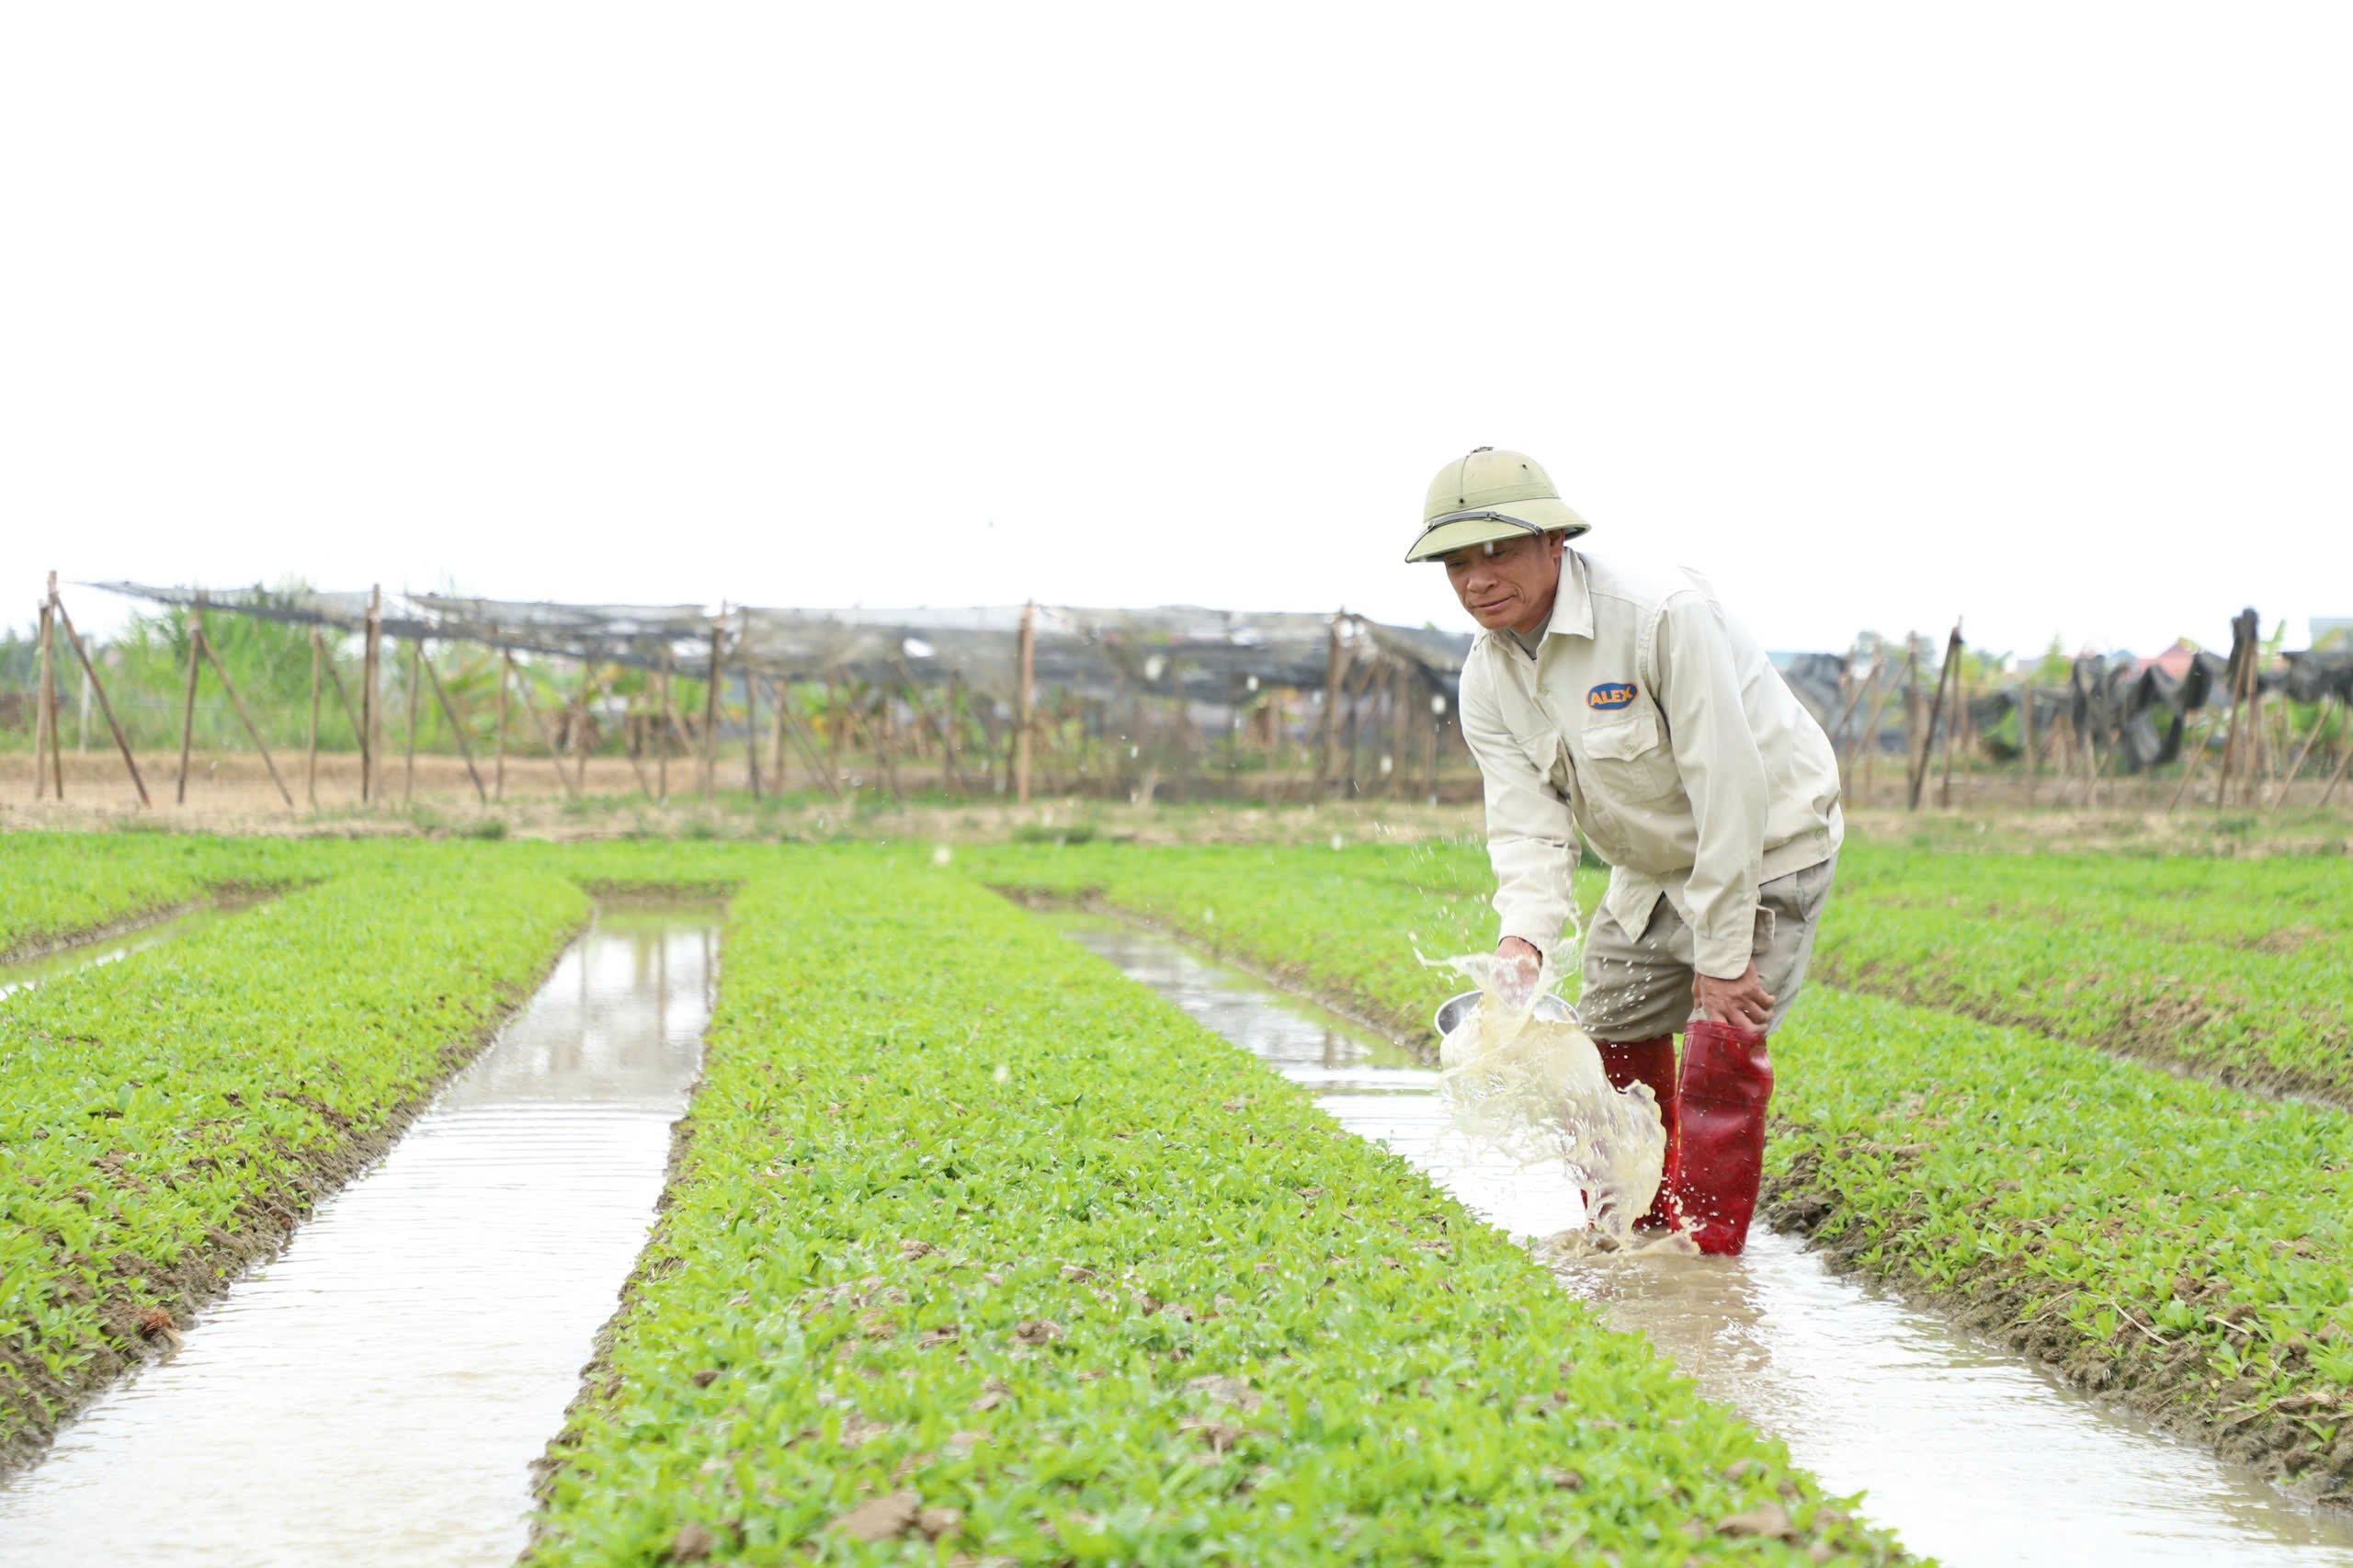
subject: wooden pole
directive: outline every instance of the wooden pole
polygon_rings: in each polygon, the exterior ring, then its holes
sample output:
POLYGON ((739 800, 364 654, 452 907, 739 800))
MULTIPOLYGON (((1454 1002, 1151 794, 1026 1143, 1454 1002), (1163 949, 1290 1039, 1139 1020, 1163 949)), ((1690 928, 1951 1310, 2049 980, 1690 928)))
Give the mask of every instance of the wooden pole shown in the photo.
MULTIPOLYGON (((2345 734, 2340 737, 2341 744, 2339 759, 2328 785, 2317 804, 2323 808, 2329 804, 2337 788, 2346 778, 2349 768, 2353 768, 2353 726, 2348 726, 2345 734)), ((2353 713, 2353 710, 2346 710, 2349 713, 2353 713)))
POLYGON ((2271 803, 2271 810, 2276 811, 2282 806, 2330 718, 2331 703, 2336 700, 2332 694, 2324 698, 2318 707, 2312 731, 2296 755, 2271 803))
MULTIPOLYGON (((56 799, 62 802, 64 798, 62 758, 62 727, 59 717, 57 677, 60 663, 55 650, 56 617, 52 613, 43 616, 41 662, 43 676, 42 701, 46 707, 52 785, 56 799)), ((48 574, 49 606, 53 610, 56 601, 56 573, 48 574)))
POLYGON ((494 746, 494 799, 503 802, 511 700, 510 685, 513 660, 511 649, 500 649, 500 674, 497 695, 494 746))
POLYGON ((425 670, 440 707, 451 727, 457 746, 482 804, 488 805, 491 797, 472 758, 462 719, 430 661, 422 655, 420 643, 416 660, 425 670))
POLYGON ((261 756, 274 785, 278 788, 287 806, 291 810, 295 804, 292 795, 281 778, 262 735, 208 639, 199 637, 199 643, 204 657, 230 699, 233 709, 261 756))
POLYGON ((199 608, 189 608, 188 624, 190 645, 184 706, 183 731, 176 799, 176 805, 185 803, 192 736, 193 719, 202 651, 203 633, 199 608))
MULTIPOLYGON (((1916 649, 1907 649, 1907 662, 1903 671, 1877 696, 1862 738, 1865 748, 1863 767, 1863 796, 1868 803, 1875 784, 1876 761, 1880 751, 1879 741, 1886 708, 1893 699, 1900 687, 1907 690, 1915 678, 1914 668, 1916 659, 1916 649)), ((1872 677, 1874 687, 1879 683, 1881 671, 1875 667, 1872 677)))
POLYGON ((309 718, 306 738, 306 804, 314 812, 317 806, 316 787, 318 743, 322 701, 323 636, 317 627, 313 626, 309 638, 312 654, 309 718))
MULTIPOLYGON (((778 680, 767 681, 770 707, 770 748, 776 793, 780 797, 788 791, 786 748, 787 727, 785 709, 786 690, 778 680)), ((747 672, 747 686, 752 678, 747 672)))
POLYGON ((1955 650, 1957 662, 1952 679, 1952 702, 1944 742, 1943 775, 1940 786, 1940 805, 1949 808, 1953 756, 1957 733, 1961 749, 1965 756, 1975 737, 1969 712, 1965 643, 1957 641, 1955 650))
MULTIPOLYGON (((771 704, 785 734, 789 734, 813 778, 823 782, 832 795, 838 800, 842 793, 840 781, 822 758, 813 737, 809 734, 792 707, 789 682, 780 678, 769 682, 771 704)), ((779 778, 781 790, 782 772, 779 765, 779 778)))
POLYGON ((415 754, 420 707, 418 658, 420 639, 412 636, 408 641, 409 665, 406 687, 406 742, 402 801, 404 809, 408 808, 413 797, 415 754))
POLYGON ((963 676, 961 671, 952 674, 946 702, 945 722, 942 728, 944 749, 942 767, 943 790, 951 790, 959 795, 969 793, 957 759, 956 740, 961 729, 965 705, 963 676))
POLYGON ((1348 659, 1347 648, 1343 639, 1342 628, 1347 613, 1344 608, 1334 616, 1328 631, 1324 709, 1313 779, 1318 799, 1327 794, 1337 772, 1341 734, 1340 712, 1343 680, 1348 659))
POLYGON ((756 801, 762 797, 757 704, 757 694, 750 664, 742 660, 740 669, 746 699, 745 739, 748 790, 756 801))
MULTIPOLYGON (((1957 625, 1949 638, 1925 732, 1920 735, 1917 752, 1913 761, 1909 788, 1908 809, 1916 811, 1920 805, 1929 765, 1930 748, 1935 744, 1939 718, 1943 714, 1947 687, 1954 672, 1955 654, 1960 643, 1960 629, 1957 625)), ((1949 758, 1949 728, 1947 724, 1946 755, 1949 758)))
POLYGON ((2030 677, 2021 683, 2019 693, 2021 741, 2028 770, 2027 805, 2031 806, 2034 802, 2039 778, 2039 759, 2037 748, 2032 683, 2030 677))
POLYGON ((1035 655, 1035 601, 1026 602, 1018 629, 1017 650, 1018 671, 1016 709, 1015 768, 1017 803, 1026 804, 1030 801, 1033 750, 1035 655))
POLYGON ((51 606, 57 621, 82 667, 88 688, 94 692, 104 718, 116 742, 143 807, 152 807, 152 801, 138 767, 126 733, 118 721, 94 664, 62 604, 52 596, 51 606))
POLYGON ((594 668, 588 661, 583 660, 581 664, 577 722, 574 728, 572 738, 574 760, 575 793, 585 794, 585 773, 591 748, 592 725, 591 713, 592 704, 602 692, 603 683, 596 678, 594 668))
POLYGON ((677 730, 677 722, 672 702, 672 672, 674 654, 671 646, 665 642, 662 652, 662 664, 659 675, 659 694, 664 730, 657 756, 657 799, 665 803, 667 797, 667 767, 672 743, 677 730))
POLYGON ((724 628, 715 624, 711 632, 701 753, 701 787, 704 799, 709 801, 715 790, 716 739, 718 726, 719 695, 724 628))
POLYGON ((2211 744, 2214 724, 2211 713, 2202 716, 2201 729, 2196 747, 2185 764, 2181 778, 2167 807, 2168 814, 2179 806, 2201 768, 2205 755, 2211 744))
POLYGON ((380 731, 379 696, 381 628, 381 585, 373 585, 364 627, 361 714, 358 738, 362 762, 361 796, 363 803, 374 801, 381 784, 377 775, 380 731))
POLYGON ((44 798, 48 778, 48 749, 51 744, 51 727, 53 723, 52 678, 53 623, 51 598, 40 603, 37 639, 37 687, 35 692, 35 801, 44 798))
POLYGON ((558 737, 551 723, 540 710, 533 697, 529 682, 518 679, 517 686, 524 708, 541 737, 556 776, 567 797, 576 797, 579 790, 563 766, 558 737))

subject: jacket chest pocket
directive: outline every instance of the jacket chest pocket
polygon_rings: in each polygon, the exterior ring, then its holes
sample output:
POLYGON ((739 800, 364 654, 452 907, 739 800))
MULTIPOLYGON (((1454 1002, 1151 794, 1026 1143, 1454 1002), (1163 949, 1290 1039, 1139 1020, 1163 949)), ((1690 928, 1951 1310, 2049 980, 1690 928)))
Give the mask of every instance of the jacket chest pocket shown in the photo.
POLYGON ((1585 728, 1579 740, 1598 790, 1620 798, 1636 801, 1654 800, 1669 793, 1678 786, 1678 772, 1655 710, 1643 706, 1625 718, 1585 728))

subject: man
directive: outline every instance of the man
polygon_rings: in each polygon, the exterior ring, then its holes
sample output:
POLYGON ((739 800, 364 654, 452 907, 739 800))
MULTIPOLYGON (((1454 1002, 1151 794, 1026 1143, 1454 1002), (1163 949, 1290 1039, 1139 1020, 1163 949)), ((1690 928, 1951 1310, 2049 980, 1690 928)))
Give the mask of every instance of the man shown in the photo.
POLYGON ((1427 491, 1422 531, 1406 560, 1441 562, 1461 603, 1483 629, 1464 664, 1459 710, 1464 735, 1483 774, 1490 857, 1497 881, 1498 971, 1507 990, 1526 995, 1571 915, 1579 829, 1612 867, 1608 887, 1586 935, 1579 1013, 1614 1085, 1650 1085, 1669 1133, 1666 1176, 1645 1225, 1678 1224, 1708 1253, 1739 1252, 1755 1206, 1772 1074, 1763 1041, 1796 999, 1844 835, 1835 755, 1823 731, 1699 576, 1566 547, 1589 526, 1563 503, 1542 468, 1520 453, 1481 448, 1442 470, 1427 491), (1686 1033, 1679 1077, 1672 1036, 1686 1033))

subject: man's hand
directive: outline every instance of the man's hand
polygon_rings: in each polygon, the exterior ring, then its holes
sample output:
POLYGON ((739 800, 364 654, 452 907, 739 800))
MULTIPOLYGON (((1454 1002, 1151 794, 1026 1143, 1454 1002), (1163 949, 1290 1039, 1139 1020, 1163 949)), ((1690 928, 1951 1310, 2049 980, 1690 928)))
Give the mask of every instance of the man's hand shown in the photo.
POLYGON ((1694 972, 1694 1003, 1711 1021, 1762 1031, 1768 1026, 1776 998, 1763 988, 1753 960, 1737 979, 1721 979, 1694 972))
POLYGON ((1542 956, 1531 943, 1518 937, 1506 937, 1499 943, 1494 973, 1495 988, 1502 1000, 1513 1007, 1525 1007, 1532 995, 1540 974, 1542 956))

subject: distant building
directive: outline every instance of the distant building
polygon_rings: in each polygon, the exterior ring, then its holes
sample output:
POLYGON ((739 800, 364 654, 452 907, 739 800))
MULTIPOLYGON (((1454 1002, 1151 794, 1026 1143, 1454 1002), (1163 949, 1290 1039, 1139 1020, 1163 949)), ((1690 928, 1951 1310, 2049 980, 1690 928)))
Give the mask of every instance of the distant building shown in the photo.
POLYGON ((2331 646, 2353 646, 2353 617, 2316 618, 2310 619, 2310 646, 2316 649, 2331 646))
POLYGON ((2177 680, 2184 678, 2195 662, 2195 650, 2185 641, 2177 641, 2174 646, 2154 656, 2135 660, 2133 673, 2136 676, 2154 666, 2177 680))

